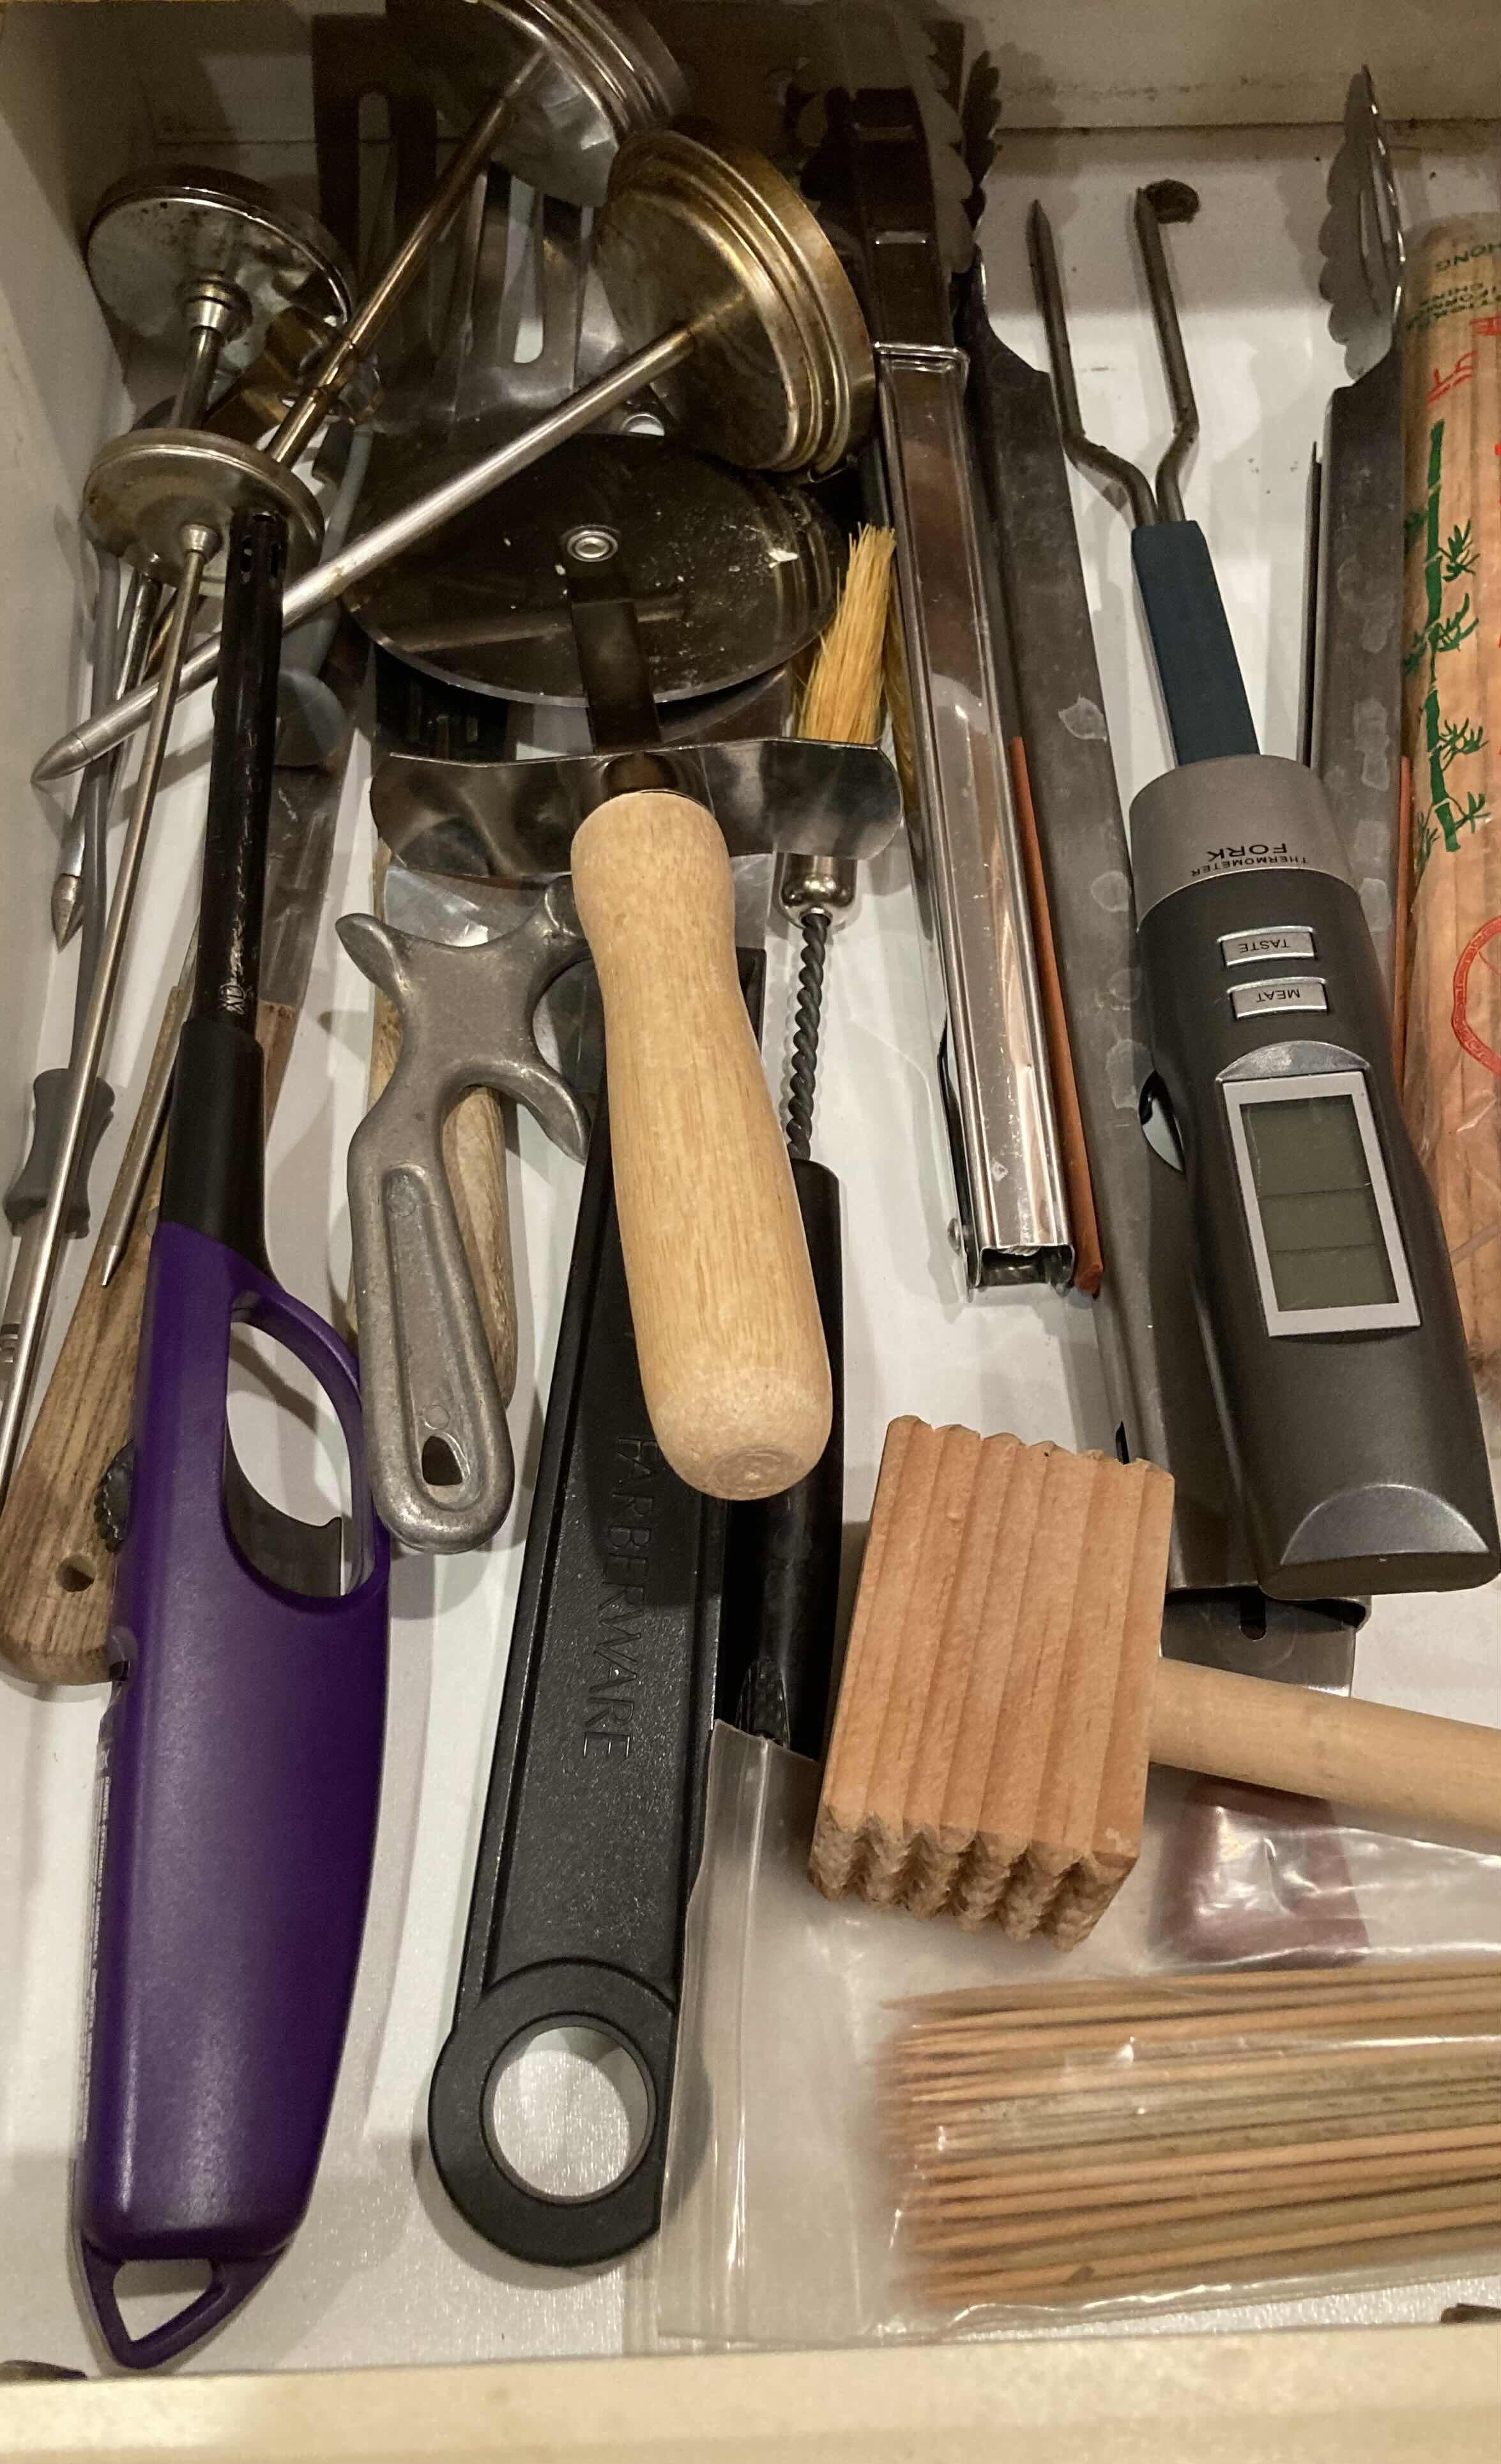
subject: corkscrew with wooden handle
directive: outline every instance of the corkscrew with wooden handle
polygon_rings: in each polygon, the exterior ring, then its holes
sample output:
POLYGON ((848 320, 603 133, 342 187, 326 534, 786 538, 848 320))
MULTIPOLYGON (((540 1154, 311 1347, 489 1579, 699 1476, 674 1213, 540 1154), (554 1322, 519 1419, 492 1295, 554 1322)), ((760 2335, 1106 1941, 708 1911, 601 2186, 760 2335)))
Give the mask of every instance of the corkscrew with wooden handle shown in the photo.
POLYGON ((727 1499, 772 1494, 790 1485, 818 1461, 828 1437, 831 1396, 821 1325, 786 1152, 740 993, 735 954, 733 861, 784 850, 869 861, 888 842, 900 818, 900 789, 891 762, 875 748, 788 739, 661 747, 649 700, 629 739, 580 756, 516 762, 441 762, 398 754, 383 763, 371 786, 380 833, 408 863, 541 890, 566 872, 603 992, 616 1194, 643 1384, 652 1429, 669 1463, 692 1486, 727 1499))

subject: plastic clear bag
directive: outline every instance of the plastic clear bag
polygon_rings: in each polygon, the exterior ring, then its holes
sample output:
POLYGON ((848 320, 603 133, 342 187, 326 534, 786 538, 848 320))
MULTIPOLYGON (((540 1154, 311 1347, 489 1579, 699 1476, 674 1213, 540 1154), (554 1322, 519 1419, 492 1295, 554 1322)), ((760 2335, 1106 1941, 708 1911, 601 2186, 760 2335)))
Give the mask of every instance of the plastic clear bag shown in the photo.
MULTIPOLYGON (((916 2281, 877 2094, 883 2055, 913 1998, 983 1989, 1168 1976, 1182 1969, 1183 1865, 1197 1863, 1197 1912, 1218 1922, 1222 1951, 1240 1935, 1246 1966, 1265 1964, 1269 1929, 1278 1933, 1278 1956, 1326 1964, 1366 1954, 1351 1935, 1352 1912, 1375 1952, 1501 1956, 1501 1856, 1345 1826, 1295 1798, 1257 1810, 1247 1793, 1215 1787, 1224 1818, 1206 1820, 1201 1784, 1169 1771, 1152 1774, 1141 1859, 1090 1942, 1073 1954, 819 1896, 806 1875, 820 1778, 816 1767, 731 1729, 717 1730, 712 1761, 705 1854, 690 1914, 676 2089, 656 2281, 656 2337, 709 2345, 822 2345, 886 2338, 993 2332, 1002 2325, 1078 2324, 1078 2299, 1019 2304, 925 2298, 916 2281), (1332 1847, 1349 1878, 1335 1887, 1332 1847)), ((1490 2261, 1500 2238, 1479 2231, 1468 2255, 1384 2245, 1379 2265, 1313 2251, 1308 2265, 1249 2277, 1225 2265, 1191 2285, 1109 2298, 1091 2316, 1286 2297, 1372 2283, 1448 2277, 1490 2261)))

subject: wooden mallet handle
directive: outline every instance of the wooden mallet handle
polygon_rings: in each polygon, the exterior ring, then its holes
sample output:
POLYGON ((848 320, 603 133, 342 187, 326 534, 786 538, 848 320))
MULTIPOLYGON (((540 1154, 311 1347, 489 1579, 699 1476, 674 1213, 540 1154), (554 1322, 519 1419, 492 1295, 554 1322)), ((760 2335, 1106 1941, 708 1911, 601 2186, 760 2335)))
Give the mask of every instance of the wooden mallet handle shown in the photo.
POLYGON ((648 790, 616 798, 590 816, 573 837, 572 874, 580 921, 590 945, 603 997, 615 1193, 645 1398, 655 1437, 671 1465, 690 1486, 728 1500, 774 1495, 803 1478, 819 1459, 829 1435, 832 1385, 789 1162, 739 986, 735 949, 733 879, 722 835, 710 814, 684 797, 648 790))
POLYGON ((1335 1801, 1406 1822, 1454 1824, 1501 1835, 1501 1730, 1313 1692, 1302 1687, 1162 1660, 1153 1677, 1149 1730, 1151 1758, 1193 1771, 1335 1801))

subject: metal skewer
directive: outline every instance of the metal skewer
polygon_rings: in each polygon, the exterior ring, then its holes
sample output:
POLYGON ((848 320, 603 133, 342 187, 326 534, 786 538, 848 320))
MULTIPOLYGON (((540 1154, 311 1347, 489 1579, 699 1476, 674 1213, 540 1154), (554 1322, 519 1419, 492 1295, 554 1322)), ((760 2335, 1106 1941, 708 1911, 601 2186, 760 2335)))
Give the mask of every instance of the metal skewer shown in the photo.
MULTIPOLYGON (((166 424, 175 429, 195 429, 205 417, 222 372, 239 372, 255 360, 273 324, 291 309, 314 327, 347 318, 353 297, 352 276, 332 238, 317 223, 256 183, 223 173, 177 167, 123 177, 105 192, 94 213, 83 250, 88 272, 99 300, 125 331, 144 341, 186 336, 186 350, 166 424)), ((131 690, 140 682, 160 612, 161 585, 135 575, 121 628, 125 641, 113 693, 131 690)), ((76 822, 62 840, 53 895, 54 935, 61 948, 77 927, 81 837, 76 822)), ((99 787, 107 816, 119 778, 99 787)))
POLYGON ((119 437, 98 456, 85 490, 85 518, 104 545, 128 558, 153 584, 175 582, 176 593, 99 962, 72 1061, 53 1183, 38 1223, 33 1279, 18 1315, 12 1374, 0 1411, 0 1504, 12 1476, 63 1239, 65 1215, 94 1098, 189 637, 206 573, 222 547, 234 513, 243 506, 267 504, 287 517, 296 553, 309 562, 321 543, 321 520, 316 501, 298 480, 254 450, 179 429, 119 437))
MULTIPOLYGON (((96 460, 85 492, 85 515, 102 554, 125 556, 136 569, 123 621, 121 674, 133 685, 145 664, 166 583, 192 584, 187 621, 174 608, 159 684, 151 689, 152 723, 115 901, 105 921, 104 839, 121 764, 112 759, 79 798, 84 828, 78 871, 55 884, 55 917, 69 930, 80 900, 86 931, 66 1082, 50 1092, 45 1119, 39 1106, 36 1172, 46 1199, 26 1216, 0 1333, 0 1374, 7 1377, 0 1416, 0 1499, 12 1468, 63 1238, 87 1230, 87 1160, 107 1120, 111 1099, 99 1072, 175 692, 202 578, 193 540, 211 555, 226 525, 220 511, 269 492, 259 457, 239 447, 214 464, 207 497, 192 429, 204 415, 222 366, 253 357, 272 321, 294 300, 317 318, 346 314, 350 291, 337 250, 316 225, 254 183, 200 172, 153 173, 118 182, 99 203, 85 246, 90 276, 103 304, 134 334, 150 338, 187 331, 187 346, 166 430, 143 428, 112 442, 96 460)), ((292 481, 302 542, 316 553, 320 530, 316 504, 292 481)), ((284 482, 274 469, 273 501, 284 482)))

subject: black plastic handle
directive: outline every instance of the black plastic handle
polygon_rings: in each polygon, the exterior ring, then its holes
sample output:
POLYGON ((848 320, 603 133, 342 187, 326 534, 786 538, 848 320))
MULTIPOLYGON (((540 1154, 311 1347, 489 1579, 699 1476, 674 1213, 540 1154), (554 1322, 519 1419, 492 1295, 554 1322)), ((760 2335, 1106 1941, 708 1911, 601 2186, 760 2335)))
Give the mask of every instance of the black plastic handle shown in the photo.
POLYGON ((823 1753, 832 1671, 842 1544, 844 1467, 842 1241, 839 1182, 827 1166, 797 1158, 792 1166, 828 1348, 833 1389, 833 1419, 826 1453, 801 1483, 775 1497, 731 1508, 718 1702, 720 1718, 816 1761, 823 1753))
POLYGON ((287 527, 284 517, 265 509, 237 512, 230 535, 205 841, 195 985, 192 1005, 180 1032, 168 1124, 160 1220, 201 1232, 265 1269, 263 1177, 263 1061, 255 1031, 261 935, 276 728, 287 527))
POLYGON ((1207 542, 1197 522, 1139 524, 1132 534, 1133 560, 1179 764, 1259 752, 1253 721, 1207 542))
MULTIPOLYGON (((452 2029, 434 2070, 429 2100, 429 2141, 444 2189, 470 2224, 497 2248, 535 2264, 583 2266, 614 2258, 656 2230, 665 2170, 687 1903, 699 1859, 720 1629, 726 1507, 679 1482, 655 1444, 642 1394, 612 1186, 607 1112, 602 1096, 588 1155, 546 1415, 452 2029), (500 2147, 491 2115, 501 2061, 541 2032, 573 2026, 595 2030, 631 2057, 646 2092, 646 2134, 629 2170, 593 2195, 553 2198, 522 2178, 500 2147)), ((760 1013, 764 960, 740 954, 753 1019, 760 1013)))

